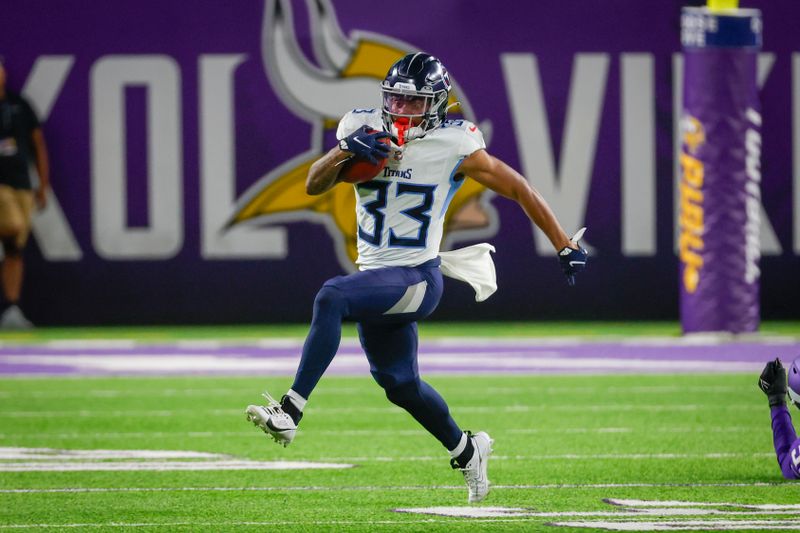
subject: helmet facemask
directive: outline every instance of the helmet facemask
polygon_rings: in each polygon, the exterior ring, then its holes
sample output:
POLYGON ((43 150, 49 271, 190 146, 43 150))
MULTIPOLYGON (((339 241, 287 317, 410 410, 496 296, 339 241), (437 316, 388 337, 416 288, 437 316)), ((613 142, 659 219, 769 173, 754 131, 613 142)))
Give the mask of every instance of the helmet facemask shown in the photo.
POLYGON ((427 132, 436 128, 442 123, 446 114, 448 95, 447 91, 441 90, 435 92, 427 87, 417 91, 413 84, 397 83, 392 88, 384 82, 382 86, 382 117, 386 129, 396 137, 400 146, 407 141, 424 136, 427 132))

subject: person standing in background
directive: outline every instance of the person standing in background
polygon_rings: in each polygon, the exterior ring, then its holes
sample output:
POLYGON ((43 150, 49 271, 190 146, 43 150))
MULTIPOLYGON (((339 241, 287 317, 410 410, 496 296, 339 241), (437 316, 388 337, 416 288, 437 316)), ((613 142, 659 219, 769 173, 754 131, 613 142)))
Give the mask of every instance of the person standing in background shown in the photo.
POLYGON ((0 285, 4 299, 0 311, 0 328, 15 329, 32 327, 32 323, 27 319, 19 307, 24 271, 23 252, 29 236, 34 203, 42 210, 46 205, 46 192, 49 185, 49 159, 43 133, 38 118, 28 102, 20 95, 7 89, 4 62, 0 55, 0 240, 3 246, 4 255, 0 269, 0 285), (33 159, 39 177, 38 184, 34 190, 28 166, 33 159))

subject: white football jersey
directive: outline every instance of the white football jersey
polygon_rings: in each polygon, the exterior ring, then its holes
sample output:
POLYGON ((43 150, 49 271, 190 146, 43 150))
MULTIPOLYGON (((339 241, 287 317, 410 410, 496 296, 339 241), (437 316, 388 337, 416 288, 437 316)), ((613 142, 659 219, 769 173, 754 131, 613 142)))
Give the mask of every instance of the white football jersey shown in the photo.
MULTIPOLYGON (((483 137, 476 125, 466 120, 447 120, 440 127, 427 133, 424 137, 407 142, 402 148, 392 145, 393 151, 383 172, 371 181, 354 185, 357 204, 358 258, 357 263, 362 270, 390 266, 416 266, 438 256, 442 237, 445 214, 450 202, 464 179, 456 179, 458 168, 465 157, 486 146, 483 137)), ((380 109, 356 109, 345 115, 339 123, 336 139, 342 139, 364 125, 379 131, 383 130, 380 109)))

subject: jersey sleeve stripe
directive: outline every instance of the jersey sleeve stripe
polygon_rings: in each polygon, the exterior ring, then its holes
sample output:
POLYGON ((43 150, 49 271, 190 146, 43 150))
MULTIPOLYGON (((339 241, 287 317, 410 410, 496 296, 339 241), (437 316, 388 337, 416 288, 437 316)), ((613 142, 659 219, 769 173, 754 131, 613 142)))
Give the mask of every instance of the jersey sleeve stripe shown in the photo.
POLYGON ((439 215, 440 218, 444 216, 455 194, 462 185, 464 180, 455 180, 456 174, 464 159, 463 157, 458 160, 449 177, 449 181, 450 187, 443 203, 441 211, 439 215))

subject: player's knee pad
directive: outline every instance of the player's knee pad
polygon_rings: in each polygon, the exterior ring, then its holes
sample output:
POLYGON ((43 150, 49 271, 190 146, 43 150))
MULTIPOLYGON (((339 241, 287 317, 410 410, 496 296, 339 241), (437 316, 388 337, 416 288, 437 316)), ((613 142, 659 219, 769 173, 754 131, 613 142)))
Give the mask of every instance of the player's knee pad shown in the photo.
POLYGON ((19 245, 16 238, 2 238, 3 251, 6 257, 16 257, 21 255, 23 249, 19 245))
POLYGON ((412 406, 425 401, 420 393, 419 382, 420 381, 416 380, 385 389, 386 396, 392 403, 401 407, 405 407, 412 406))

